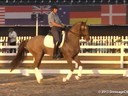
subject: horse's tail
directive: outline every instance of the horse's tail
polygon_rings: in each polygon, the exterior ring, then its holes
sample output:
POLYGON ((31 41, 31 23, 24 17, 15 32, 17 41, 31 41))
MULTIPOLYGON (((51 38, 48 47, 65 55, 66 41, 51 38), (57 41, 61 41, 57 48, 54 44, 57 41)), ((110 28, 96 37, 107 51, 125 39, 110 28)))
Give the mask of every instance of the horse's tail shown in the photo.
POLYGON ((26 41, 22 41, 19 46, 18 49, 18 51, 15 57, 10 64, 11 68, 11 72, 12 71, 20 64, 20 62, 24 60, 25 53, 26 51, 25 47, 28 41, 29 40, 24 40, 26 41))

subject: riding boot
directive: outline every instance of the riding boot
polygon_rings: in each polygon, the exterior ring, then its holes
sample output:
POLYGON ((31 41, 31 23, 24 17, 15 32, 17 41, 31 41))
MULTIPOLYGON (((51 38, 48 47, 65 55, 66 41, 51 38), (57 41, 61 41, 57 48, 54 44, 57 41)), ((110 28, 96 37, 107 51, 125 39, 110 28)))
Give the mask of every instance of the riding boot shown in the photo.
POLYGON ((58 58, 63 58, 63 55, 60 49, 59 47, 57 51, 59 52, 57 52, 58 56, 58 58))
POLYGON ((58 58, 58 51, 59 43, 57 41, 54 45, 54 47, 53 58, 56 59, 58 58))
POLYGON ((63 58, 63 56, 59 48, 60 43, 58 42, 56 42, 54 46, 54 50, 53 57, 54 59, 58 59, 63 58))

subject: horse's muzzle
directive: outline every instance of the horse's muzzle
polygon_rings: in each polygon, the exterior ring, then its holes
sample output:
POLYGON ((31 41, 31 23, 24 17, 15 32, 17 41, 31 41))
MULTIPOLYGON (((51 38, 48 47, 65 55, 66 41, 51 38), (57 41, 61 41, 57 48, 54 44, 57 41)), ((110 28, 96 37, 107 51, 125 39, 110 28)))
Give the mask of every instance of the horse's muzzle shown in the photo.
POLYGON ((82 38, 85 39, 87 41, 91 40, 90 39, 90 36, 86 36, 82 38))

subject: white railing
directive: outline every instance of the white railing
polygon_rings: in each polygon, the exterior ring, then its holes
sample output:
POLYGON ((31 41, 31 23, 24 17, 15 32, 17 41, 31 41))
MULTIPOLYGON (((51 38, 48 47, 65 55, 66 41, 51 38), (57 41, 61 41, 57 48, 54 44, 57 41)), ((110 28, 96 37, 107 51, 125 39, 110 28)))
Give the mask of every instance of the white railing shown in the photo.
MULTIPOLYGON (((122 44, 119 42, 115 42, 120 39, 123 41, 128 41, 128 36, 90 36, 90 41, 88 42, 84 41, 86 40, 81 39, 80 41, 80 45, 83 46, 87 46, 86 49, 85 49, 81 47, 83 49, 79 52, 82 53, 89 52, 89 54, 91 50, 91 53, 112 53, 112 50, 114 50, 118 48, 113 48, 113 46, 119 46, 122 44), (91 47, 93 47, 93 48, 88 48, 91 44, 91 47), (106 46, 106 48, 102 48, 102 46, 106 46), (107 48, 108 45, 109 47, 112 46, 111 48, 107 48), (93 46, 97 46, 95 47, 93 46), (97 47, 98 46, 98 49, 97 47), (88 49, 90 50, 87 50, 88 49)), ((9 46, 8 45, 7 40, 8 42, 8 38, 7 36, 3 36, 1 37, 0 38, 0 46, 9 46)), ((29 39, 28 40, 32 38, 31 36, 18 36, 17 38, 17 42, 16 42, 18 46, 23 40, 29 39)), ((4 50, 6 50, 6 48, 2 48, 2 47, 0 49, 0 51, 3 49, 5 53, 8 53, 4 50)), ((124 45, 127 46, 128 44, 128 42, 125 42, 124 45)), ((124 50, 127 52, 128 50, 124 50)), ((118 49, 117 51, 119 51, 118 49)))
MULTIPOLYGON (((89 46, 82 45, 80 46, 81 50, 89 49, 93 50, 91 49, 106 49, 104 50, 109 49, 119 49, 122 51, 115 53, 108 53, 110 52, 106 53, 100 53, 102 52, 98 53, 100 52, 94 53, 88 53, 90 52, 83 53, 79 53, 79 56, 116 56, 120 57, 120 61, 88 61, 84 60, 80 62, 85 63, 100 63, 98 64, 107 63, 105 64, 114 63, 112 64, 116 63, 120 63, 120 68, 123 68, 123 65, 127 63, 128 63, 128 61, 124 61, 124 56, 128 56, 128 53, 124 53, 126 52, 123 50, 128 49, 128 48, 126 45, 125 47, 123 43, 119 46, 120 45, 116 46, 118 45, 114 46, 97 46, 87 45, 89 46)), ((15 53, 1 52, 0 55, 1 56, 13 56, 17 54, 15 53)), ((11 48, 16 48, 17 50, 18 46, 1 46, 0 49, 5 49, 9 50, 11 48)), ((45 63, 60 63, 60 61, 50 60, 51 61, 45 60, 42 61, 45 63)), ((24 63, 30 63, 34 62, 30 60, 28 61, 24 61, 24 63)), ((1 62, 6 63, 9 61, 2 61, 1 59, 0 63, 3 63, 1 62)), ((66 61, 64 60, 62 60, 61 63, 66 63, 66 61)), ((30 53, 29 52, 28 56, 32 55, 30 53)))
MULTIPOLYGON (((112 62, 116 64, 117 63, 121 64, 120 65, 120 68, 123 68, 124 64, 127 64, 128 62, 128 61, 124 61, 124 57, 127 56, 128 56, 128 51, 126 50, 128 50, 127 46, 128 36, 121 36, 123 37, 115 36, 90 36, 91 40, 88 42, 84 41, 86 40, 81 39, 80 42, 81 42, 80 45, 81 50, 80 51, 79 56, 116 56, 120 57, 120 60, 118 61, 90 61, 82 60, 82 63, 89 63, 87 64, 91 63, 95 64, 96 63, 102 64, 103 63, 110 64, 112 62), (119 42, 115 42, 116 40, 120 39, 121 39, 123 43, 119 42), (114 52, 112 51, 113 49, 114 51, 114 52), (115 51, 118 50, 120 51, 115 51)), ((6 40, 7 42, 7 37, 0 37, 1 42, 0 43, 0 56, 13 56, 17 54, 15 53, 9 53, 9 49, 11 48, 15 48, 17 49, 19 44, 21 43, 19 42, 18 41, 27 40, 25 39, 30 39, 33 37, 23 36, 25 37, 21 36, 23 37, 17 37, 18 39, 17 38, 17 46, 9 46, 6 44, 1 44, 2 42, 6 40)), ((50 61, 42 61, 46 63, 47 63, 51 62, 56 63, 61 61, 56 61, 52 60, 50 61)), ((3 63, 7 62, 6 63, 10 61, 6 60, 8 61, 4 61, 0 60, 1 64, 3 61, 3 63)), ((23 61, 26 63, 30 63, 34 61, 32 61, 23 61)), ((67 62, 63 60, 62 62, 64 63, 67 62)), ((30 55, 29 53, 28 55, 30 55)))

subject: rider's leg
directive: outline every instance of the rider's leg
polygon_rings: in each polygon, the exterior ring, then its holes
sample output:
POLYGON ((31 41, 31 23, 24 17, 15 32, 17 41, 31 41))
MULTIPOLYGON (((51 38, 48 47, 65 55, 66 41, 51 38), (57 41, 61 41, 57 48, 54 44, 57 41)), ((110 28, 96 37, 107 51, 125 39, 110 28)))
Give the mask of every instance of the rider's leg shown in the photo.
POLYGON ((58 35, 60 35, 59 31, 60 33, 60 28, 56 27, 52 27, 51 31, 54 39, 54 47, 53 58, 60 58, 59 51, 60 40, 60 36, 58 35))
POLYGON ((58 42, 55 42, 54 44, 53 57, 53 58, 57 58, 57 55, 58 51, 57 53, 58 47, 58 42))

